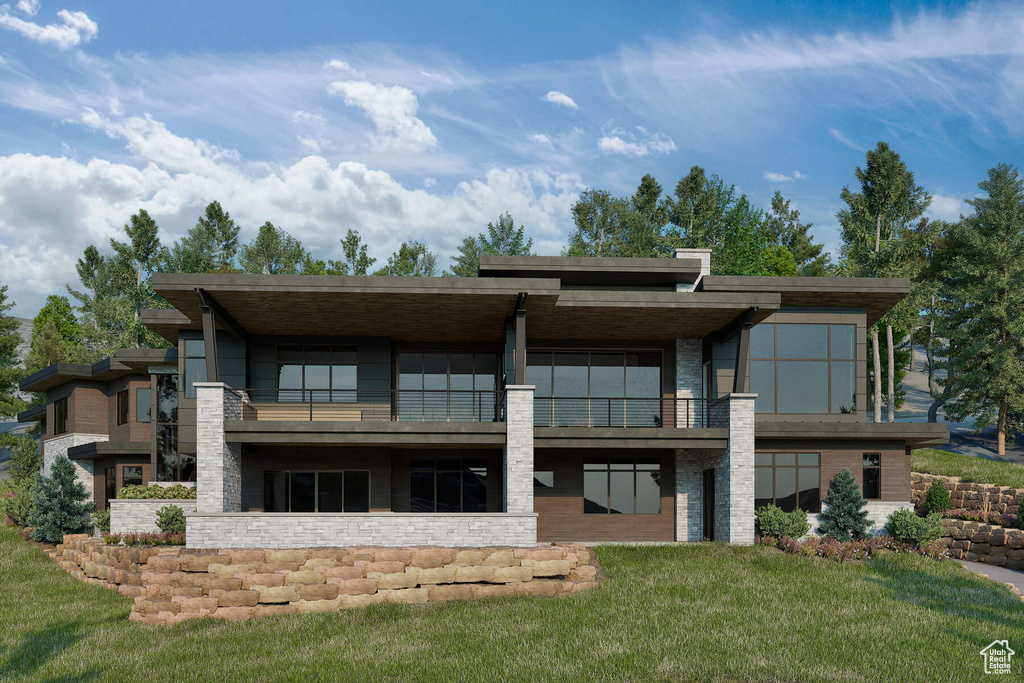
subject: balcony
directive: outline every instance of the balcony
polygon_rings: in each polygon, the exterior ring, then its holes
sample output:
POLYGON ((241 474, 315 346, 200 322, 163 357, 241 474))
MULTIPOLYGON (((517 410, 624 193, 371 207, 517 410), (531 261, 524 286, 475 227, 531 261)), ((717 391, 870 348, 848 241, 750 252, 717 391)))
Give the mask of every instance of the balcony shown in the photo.
POLYGON ((271 422, 354 422, 461 423, 502 422, 503 418, 502 393, 493 391, 403 390, 382 391, 245 389, 243 393, 242 421, 271 422))
POLYGON ((708 399, 671 397, 659 398, 537 397, 534 401, 534 427, 644 428, 681 427, 692 428, 710 428, 709 403, 708 399))

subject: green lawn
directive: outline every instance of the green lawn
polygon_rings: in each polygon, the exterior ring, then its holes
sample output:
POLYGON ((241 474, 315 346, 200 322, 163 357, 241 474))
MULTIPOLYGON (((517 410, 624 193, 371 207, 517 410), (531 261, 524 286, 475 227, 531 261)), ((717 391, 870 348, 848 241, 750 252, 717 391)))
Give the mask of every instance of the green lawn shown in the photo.
POLYGON ((1001 461, 989 460, 931 448, 913 450, 912 457, 912 471, 947 476, 956 476, 967 482, 980 482, 1000 486, 1009 486, 1017 488, 1024 488, 1024 464, 1001 461))
POLYGON ((877 681, 976 680, 983 678, 979 650, 995 639, 1009 639, 1012 648, 1024 652, 1024 605, 1002 586, 974 576, 952 562, 941 563, 915 556, 895 556, 856 566, 786 555, 776 550, 703 544, 680 547, 603 547, 596 552, 610 580, 590 592, 560 599, 515 598, 425 606, 380 605, 361 610, 230 623, 202 619, 170 627, 142 626, 126 621, 132 601, 104 588, 80 583, 53 566, 42 553, 5 528, 0 533, 0 680, 230 681, 235 680, 560 680, 668 680, 877 681))

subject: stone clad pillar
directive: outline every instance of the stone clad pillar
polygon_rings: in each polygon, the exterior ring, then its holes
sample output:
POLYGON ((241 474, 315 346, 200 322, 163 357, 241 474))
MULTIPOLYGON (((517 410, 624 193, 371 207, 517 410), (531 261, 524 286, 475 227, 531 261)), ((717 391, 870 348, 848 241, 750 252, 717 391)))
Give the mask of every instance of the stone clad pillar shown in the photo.
POLYGON ((712 427, 727 427, 729 431, 728 446, 715 463, 715 525, 716 539, 735 544, 751 545, 754 538, 754 472, 755 417, 754 404, 757 394, 732 394, 712 406, 712 427))
POLYGON ((225 420, 241 420, 242 404, 241 396, 221 382, 196 382, 197 484, 198 493, 197 508, 198 513, 217 512, 241 512, 241 445, 236 443, 229 444, 225 440, 225 420))
POLYGON ((531 385, 508 385, 506 389, 506 424, 504 508, 506 512, 534 513, 534 393, 535 387, 531 385))

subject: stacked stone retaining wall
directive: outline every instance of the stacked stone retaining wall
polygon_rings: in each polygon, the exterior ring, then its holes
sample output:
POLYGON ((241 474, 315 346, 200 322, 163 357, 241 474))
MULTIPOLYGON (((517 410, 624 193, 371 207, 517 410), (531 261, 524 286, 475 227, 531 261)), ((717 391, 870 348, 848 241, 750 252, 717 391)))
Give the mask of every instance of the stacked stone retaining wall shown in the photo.
POLYGON ((987 504, 989 514, 1018 514, 1019 507, 1024 499, 1024 489, 980 483, 962 482, 959 478, 913 472, 911 476, 912 501, 917 508, 923 505, 927 492, 935 480, 942 481, 950 495, 953 509, 962 509, 983 512, 987 504))
POLYGON ((114 589, 135 599, 130 620, 165 625, 203 616, 236 620, 263 616, 337 610, 384 602, 415 603, 520 595, 553 597, 575 593, 597 585, 597 569, 587 548, 577 544, 527 548, 359 547, 274 550, 258 548, 248 549, 194 550, 178 547, 130 547, 109 545, 85 535, 68 535, 52 555, 59 566, 80 579, 114 589))
POLYGON ((980 562, 1019 570, 1024 569, 1024 530, 1005 528, 1000 526, 962 520, 944 519, 943 524, 945 528, 944 539, 948 544, 947 552, 951 558, 980 562))

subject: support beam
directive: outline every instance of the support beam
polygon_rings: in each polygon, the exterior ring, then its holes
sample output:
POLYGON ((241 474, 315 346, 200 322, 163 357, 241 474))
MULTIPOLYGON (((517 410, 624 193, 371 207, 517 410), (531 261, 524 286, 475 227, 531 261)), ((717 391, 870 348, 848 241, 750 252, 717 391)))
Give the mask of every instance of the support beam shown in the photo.
POLYGON ((752 325, 751 321, 756 309, 750 307, 744 316, 739 331, 739 341, 737 353, 737 358, 734 376, 734 382, 733 393, 744 394, 749 393, 749 377, 747 371, 749 355, 750 332, 752 325))
POLYGON ((249 335, 243 326, 239 323, 207 292, 201 288, 196 288, 196 292, 199 298, 200 308, 208 308, 214 313, 217 324, 230 335, 236 339, 242 341, 246 341, 249 335))
POLYGON ((525 304, 527 293, 520 293, 517 298, 516 307, 514 314, 515 336, 515 385, 526 385, 526 317, 525 304))
POLYGON ((216 316, 214 310, 207 306, 201 306, 202 322, 206 371, 206 380, 210 382, 219 382, 219 373, 217 359, 216 326, 216 316))

